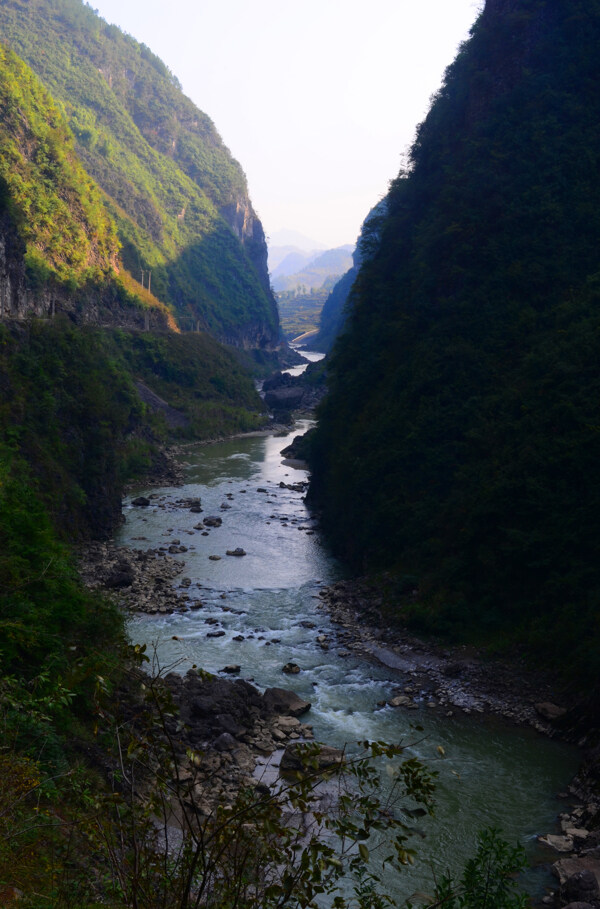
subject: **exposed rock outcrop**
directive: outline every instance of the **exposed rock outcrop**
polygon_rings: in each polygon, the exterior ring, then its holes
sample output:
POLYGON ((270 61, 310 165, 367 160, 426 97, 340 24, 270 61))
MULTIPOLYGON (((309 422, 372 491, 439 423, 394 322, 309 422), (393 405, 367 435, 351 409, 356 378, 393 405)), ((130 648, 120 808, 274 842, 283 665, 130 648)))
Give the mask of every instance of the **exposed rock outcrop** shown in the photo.
POLYGON ((50 280, 38 287, 28 275, 24 258, 25 248, 8 218, 0 216, 0 321, 21 321, 32 317, 50 319, 63 314, 76 323, 97 326, 120 327, 137 330, 166 330, 168 326, 166 310, 131 305, 118 298, 115 287, 110 284, 71 289, 50 280))

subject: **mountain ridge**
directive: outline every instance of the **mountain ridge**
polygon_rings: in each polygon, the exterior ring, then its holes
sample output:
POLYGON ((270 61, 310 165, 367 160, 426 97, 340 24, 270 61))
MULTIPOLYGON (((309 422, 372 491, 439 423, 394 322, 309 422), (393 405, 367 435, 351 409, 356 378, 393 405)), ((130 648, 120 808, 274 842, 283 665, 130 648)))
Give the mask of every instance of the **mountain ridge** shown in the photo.
POLYGON ((373 241, 374 254, 362 266, 355 281, 350 315, 329 365, 330 393, 323 406, 314 446, 312 495, 324 510, 324 523, 337 553, 362 570, 394 570, 390 612, 420 629, 472 640, 519 641, 551 661, 569 648, 568 673, 589 679, 597 671, 598 637, 583 630, 597 627, 600 582, 593 553, 600 542, 600 493, 592 465, 600 455, 597 432, 599 379, 594 347, 600 331, 597 253, 600 237, 600 187, 597 176, 600 142, 596 62, 600 49, 600 11, 576 0, 567 7, 553 0, 499 0, 488 2, 456 58, 417 133, 408 168, 393 181, 387 200, 388 210, 373 241))
POLYGON ((272 285, 276 292, 286 291, 302 285, 318 289, 322 286, 326 279, 343 274, 352 265, 352 254, 355 248, 351 243, 331 249, 317 252, 315 256, 304 261, 297 271, 291 272, 286 268, 282 268, 286 259, 274 270, 271 276, 272 285))
POLYGON ((79 0, 7 0, 0 8, 2 39, 28 63, 63 108, 76 141, 76 150, 86 170, 102 188, 107 208, 117 223, 124 265, 141 286, 141 273, 152 273, 152 289, 181 319, 194 319, 214 335, 237 346, 275 348, 279 341, 278 316, 268 283, 267 252, 263 229, 250 204, 244 173, 229 154, 209 118, 185 97, 167 67, 147 48, 106 23, 79 0))

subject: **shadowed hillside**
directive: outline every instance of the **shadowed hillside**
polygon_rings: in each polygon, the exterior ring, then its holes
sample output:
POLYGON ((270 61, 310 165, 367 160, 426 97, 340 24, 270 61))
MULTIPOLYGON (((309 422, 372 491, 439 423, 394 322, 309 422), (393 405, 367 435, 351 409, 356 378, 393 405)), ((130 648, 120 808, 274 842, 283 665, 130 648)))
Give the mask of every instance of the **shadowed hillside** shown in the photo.
POLYGON ((600 104, 596 72, 600 46, 600 6, 573 0, 490 0, 451 67, 412 148, 410 167, 394 181, 387 200, 388 214, 373 241, 374 255, 363 264, 354 287, 353 311, 331 361, 331 393, 323 408, 314 455, 313 497, 323 505, 326 524, 337 552, 362 569, 392 568, 399 579, 393 609, 422 628, 481 639, 519 636, 543 648, 544 659, 569 651, 569 673, 597 668, 600 581, 595 554, 600 543, 600 490, 595 466, 600 458, 598 249, 600 244, 600 104))

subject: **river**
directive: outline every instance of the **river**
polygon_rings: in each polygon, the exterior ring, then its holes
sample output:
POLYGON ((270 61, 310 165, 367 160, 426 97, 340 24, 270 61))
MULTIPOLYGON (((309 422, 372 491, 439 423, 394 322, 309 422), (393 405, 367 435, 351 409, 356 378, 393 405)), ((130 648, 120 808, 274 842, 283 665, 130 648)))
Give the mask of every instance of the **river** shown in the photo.
MULTIPOLYGON (((533 859, 536 834, 553 832, 557 812, 562 809, 555 793, 564 788, 576 769, 577 755, 573 748, 544 738, 533 731, 509 726, 491 718, 457 713, 450 717, 429 709, 423 701, 415 711, 376 706, 411 677, 359 658, 336 644, 336 631, 317 598, 320 587, 341 578, 341 568, 328 552, 301 493, 285 487, 307 479, 306 472, 283 465, 280 450, 310 425, 306 420, 285 437, 271 435, 239 439, 188 448, 185 487, 136 490, 135 494, 156 494, 152 507, 143 509, 125 504, 126 521, 117 538, 121 544, 141 548, 167 546, 175 539, 186 545, 184 575, 192 581, 187 593, 203 605, 197 610, 162 617, 139 615, 129 621, 129 634, 135 642, 154 644, 161 664, 184 672, 194 664, 216 674, 228 664, 241 664, 241 676, 260 686, 290 687, 313 704, 303 720, 313 725, 316 740, 336 745, 363 739, 416 743, 409 749, 439 773, 436 817, 423 823, 425 838, 415 843, 420 855, 415 866, 388 883, 399 900, 419 889, 430 889, 433 872, 459 868, 473 850, 478 829, 493 823, 509 841, 524 843, 533 859), (175 501, 184 497, 201 497, 203 515, 176 508, 175 501), (203 534, 193 526, 208 514, 222 517, 222 525, 203 534), (292 677, 281 674, 284 663, 297 662, 302 672, 292 677), (317 635, 331 637, 331 648, 326 652, 318 645, 317 635), (226 550, 244 549, 244 557, 226 556, 226 550), (420 723, 426 732, 417 734, 410 724, 420 723), (225 632, 220 638, 206 637, 216 629, 225 632)), ((526 884, 531 889, 542 886, 541 871, 529 873, 526 884)))

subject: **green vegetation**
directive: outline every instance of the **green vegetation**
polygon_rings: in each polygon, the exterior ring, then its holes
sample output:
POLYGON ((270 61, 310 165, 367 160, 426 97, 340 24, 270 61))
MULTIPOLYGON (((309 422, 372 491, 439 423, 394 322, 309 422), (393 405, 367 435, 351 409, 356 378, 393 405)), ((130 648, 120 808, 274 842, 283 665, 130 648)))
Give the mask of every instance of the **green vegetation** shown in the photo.
POLYGON ((165 334, 157 335, 123 332, 119 330, 110 333, 104 341, 111 356, 117 357, 131 375, 138 377, 150 386, 152 390, 186 417, 189 425, 179 432, 185 438, 209 439, 260 428, 264 425, 264 406, 249 375, 232 352, 218 344, 210 336, 200 333, 165 334))
POLYGON ((262 405, 250 378, 244 373, 234 356, 205 335, 165 333, 158 335, 76 328, 59 319, 54 323, 33 322, 10 331, 0 326, 0 387, 4 390, 0 404, 1 437, 12 444, 38 477, 40 493, 49 510, 55 525, 72 538, 91 533, 104 534, 110 532, 120 512, 120 487, 133 471, 150 467, 157 443, 168 436, 163 416, 150 412, 140 399, 133 383, 138 377, 187 418, 188 426, 178 432, 186 437, 207 438, 257 428, 262 405))
POLYGON ((596 64, 600 49, 599 10, 577 0, 564 7, 541 0, 524 0, 484 11, 448 73, 414 144, 410 170, 394 180, 388 199, 389 212, 373 237, 374 254, 364 264, 356 281, 351 319, 332 356, 330 395, 323 408, 314 449, 314 495, 324 507, 325 522, 337 551, 361 569, 393 568, 399 580, 390 605, 399 618, 412 620, 417 628, 483 642, 525 642, 554 664, 568 653, 564 671, 585 681, 598 676, 600 647, 600 581, 596 555, 600 542, 600 487, 595 466, 600 458, 598 345, 600 337, 600 308, 597 252, 600 241, 600 114, 596 64))
POLYGON ((7 207, 25 245, 25 259, 29 273, 40 281, 51 275, 62 282, 78 284, 91 278, 100 280, 115 269, 118 250, 114 224, 104 208, 100 193, 83 169, 75 154, 73 138, 60 111, 34 75, 14 54, 0 46, 0 179, 2 186, 2 208, 7 207))
POLYGON ((317 290, 311 288, 310 292, 302 293, 296 293, 296 291, 285 291, 275 294, 278 302, 282 331, 286 339, 290 341, 308 331, 317 329, 322 309, 328 294, 327 289, 317 290))
POLYGON ((331 348, 345 321, 346 307, 357 272, 357 268, 353 267, 343 275, 331 290, 323 304, 320 315, 318 327, 318 334, 310 341, 315 350, 328 352, 331 348))
POLYGON ((74 785, 82 780, 81 752, 94 748, 92 726, 99 683, 112 678, 111 687, 122 672, 121 652, 125 649, 122 621, 115 608, 82 589, 66 547, 59 542, 40 497, 37 484, 14 441, 0 440, 0 729, 2 735, 0 801, 0 893, 3 906, 11 906, 18 896, 14 888, 24 891, 22 906, 50 907, 60 886, 60 877, 72 862, 74 785))
POLYGON ((433 906, 442 906, 446 909, 525 909, 529 904, 527 896, 519 891, 514 876, 526 867, 524 851, 521 846, 511 847, 502 840, 497 829, 491 828, 481 832, 478 838, 478 848, 475 855, 466 863, 461 879, 457 882, 449 875, 444 876, 436 886, 433 906))
POLYGON ((186 329, 199 320, 202 328, 237 346, 274 346, 278 339, 277 310, 267 283, 265 238, 248 200, 244 174, 225 148, 211 121, 183 95, 176 81, 164 65, 145 47, 106 23, 79 0, 9 0, 0 6, 0 25, 3 41, 28 63, 63 110, 75 138, 77 153, 88 173, 102 189, 106 212, 100 212, 95 195, 90 202, 94 212, 93 228, 107 221, 107 211, 117 224, 123 263, 140 287, 150 281, 153 294, 174 308, 186 329), (239 209, 249 215, 250 230, 240 243, 236 218, 239 209))

